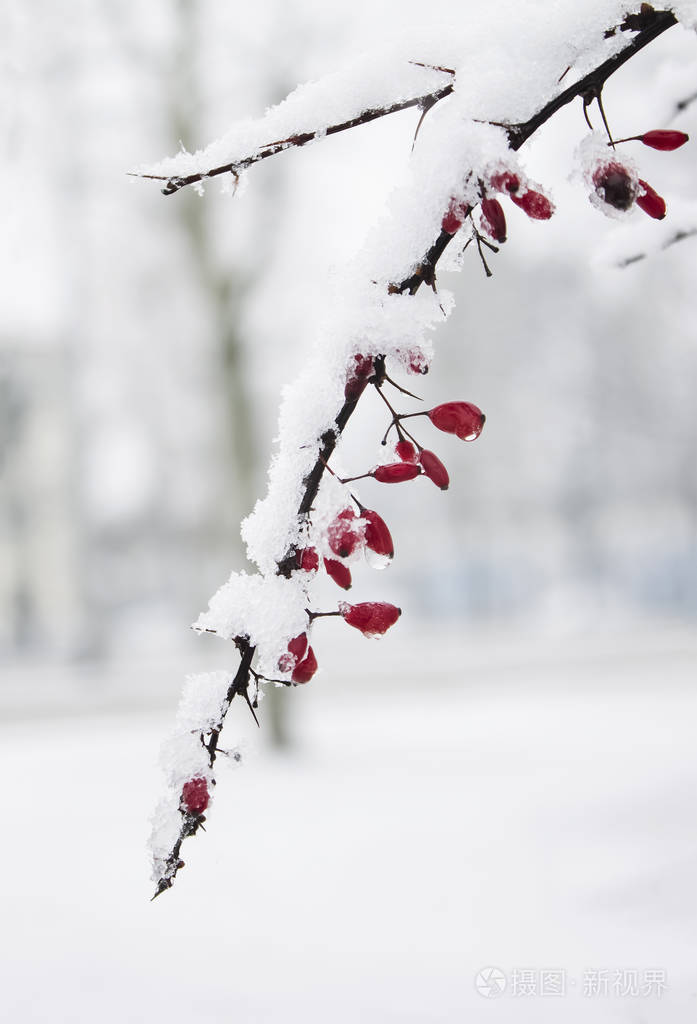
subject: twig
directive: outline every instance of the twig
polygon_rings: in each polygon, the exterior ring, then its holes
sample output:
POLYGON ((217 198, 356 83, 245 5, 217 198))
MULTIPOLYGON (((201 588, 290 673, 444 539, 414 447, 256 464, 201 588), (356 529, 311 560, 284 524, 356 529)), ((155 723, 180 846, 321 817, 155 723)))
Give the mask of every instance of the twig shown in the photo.
MULTIPOLYGON (((678 231, 667 239, 660 247, 660 251, 664 251, 676 244, 689 238, 697 236, 697 227, 690 229, 683 229, 678 231)), ((623 269, 648 257, 648 253, 642 252, 626 257, 617 263, 617 266, 623 269)))
POLYGON ((363 125, 382 117, 414 107, 419 107, 425 112, 440 100, 452 93, 454 85, 450 84, 438 90, 382 107, 368 109, 345 121, 318 130, 296 134, 285 139, 267 144, 255 152, 231 162, 205 171, 182 176, 174 176, 132 173, 132 176, 167 182, 161 191, 165 195, 172 195, 186 186, 225 174, 232 173, 238 176, 239 172, 260 161, 273 156, 290 148, 300 148, 316 139, 335 134, 363 125))

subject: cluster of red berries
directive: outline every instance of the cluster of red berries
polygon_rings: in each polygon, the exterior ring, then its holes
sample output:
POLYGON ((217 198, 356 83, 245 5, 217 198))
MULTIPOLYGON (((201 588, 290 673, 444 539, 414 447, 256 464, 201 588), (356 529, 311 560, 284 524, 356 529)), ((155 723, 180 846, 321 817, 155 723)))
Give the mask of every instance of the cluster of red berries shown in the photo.
POLYGON ((435 453, 424 448, 403 426, 403 419, 419 416, 427 416, 433 425, 444 432, 453 434, 462 440, 473 441, 481 434, 486 418, 483 412, 473 403, 453 400, 421 413, 400 414, 394 413, 390 428, 395 427, 399 437, 395 450, 400 462, 379 466, 365 476, 370 476, 382 483, 397 483, 411 480, 423 474, 442 490, 447 490, 449 486, 449 475, 444 465, 435 453))
MULTIPOLYGON (((635 204, 650 217, 660 220, 666 216, 666 202, 645 180, 635 178, 627 168, 613 156, 606 161, 600 163, 592 173, 592 180, 597 196, 609 206, 620 211, 627 211, 635 204)), ((675 151, 688 141, 689 136, 683 132, 672 130, 653 130, 640 135, 616 141, 619 142, 638 141, 651 148, 664 152, 675 151)))
MULTIPOLYGON (((350 558, 354 553, 363 549, 371 551, 383 558, 391 559, 394 553, 393 542, 387 525, 377 512, 362 505, 357 499, 353 498, 359 510, 360 516, 350 507, 342 509, 328 527, 326 533, 326 542, 332 554, 337 557, 325 556, 322 559, 326 573, 343 589, 349 589, 352 584, 351 572, 345 560, 350 558)), ((298 568, 306 572, 315 573, 319 568, 320 557, 315 547, 307 547, 298 552, 296 559, 298 568)))
MULTIPOLYGON (((504 170, 494 174, 485 182, 480 183, 481 230, 496 243, 505 243, 507 236, 507 228, 504 210, 499 201, 491 193, 501 193, 507 195, 515 205, 522 209, 533 220, 547 220, 553 215, 554 207, 550 200, 542 193, 523 184, 519 175, 509 170, 504 170)), ((442 231, 454 236, 471 214, 470 205, 453 197, 441 224, 442 231)))
MULTIPOLYGON (((510 170, 503 170, 491 175, 488 180, 479 184, 480 228, 483 235, 500 245, 507 239, 507 225, 503 206, 493 193, 505 194, 532 219, 548 220, 554 212, 553 204, 542 192, 524 185, 519 174, 510 170)), ((646 181, 635 178, 615 155, 598 165, 592 175, 593 186, 599 198, 610 206, 622 212, 629 209, 635 204, 653 219, 663 219, 666 211, 666 203, 646 181)), ((652 130, 641 135, 622 139, 616 142, 638 141, 651 148, 661 151, 672 151, 682 146, 689 138, 685 133, 674 130, 652 130)), ((472 205, 453 196, 441 224, 442 231, 449 235, 455 235, 472 214, 472 205)), ((475 237, 480 237, 475 228, 475 237)))
MULTIPOLYGON (((354 400, 372 380, 393 416, 387 434, 394 427, 399 435, 395 448, 398 461, 378 466, 366 473, 339 481, 345 484, 357 479, 371 478, 381 483, 403 483, 423 474, 444 491, 450 485, 447 471, 437 455, 421 446, 402 424, 408 417, 427 416, 436 428, 467 441, 476 440, 485 424, 485 416, 478 407, 468 402, 447 402, 425 412, 399 414, 394 410, 382 392, 382 381, 391 379, 383 371, 378 375, 375 369, 377 359, 357 354, 351 362, 346 387, 347 398, 354 400)), ((345 507, 334 517, 325 530, 321 545, 304 547, 295 553, 295 571, 317 573, 321 562, 328 576, 342 589, 347 590, 352 586, 352 574, 347 562, 359 551, 372 552, 385 562, 394 556, 394 545, 388 526, 377 512, 364 506, 355 496, 351 495, 355 507, 345 507), (321 554, 322 546, 327 553, 321 554)), ((401 613, 399 608, 386 602, 365 602, 353 605, 341 602, 336 612, 309 613, 310 619, 331 615, 341 616, 346 623, 368 636, 380 636, 396 622, 401 613)), ((290 640, 278 663, 278 670, 294 684, 306 684, 317 672, 317 661, 306 631, 290 640)))
MULTIPOLYGON (((320 614, 325 615, 336 615, 342 617, 345 622, 369 637, 381 636, 397 621, 401 614, 401 609, 387 602, 364 602, 353 605, 340 601, 337 612, 320 614)), ((284 674, 289 674, 292 684, 303 684, 309 682, 317 671, 318 665, 313 649, 308 640, 307 633, 303 632, 289 641, 286 652, 282 654, 278 664, 279 671, 284 674)))

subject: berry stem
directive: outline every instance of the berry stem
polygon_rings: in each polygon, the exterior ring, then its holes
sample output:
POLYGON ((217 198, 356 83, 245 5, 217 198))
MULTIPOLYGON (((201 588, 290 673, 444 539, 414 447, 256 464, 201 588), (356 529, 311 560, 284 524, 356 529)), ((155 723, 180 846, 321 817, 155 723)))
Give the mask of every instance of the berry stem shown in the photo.
POLYGON ((486 261, 482 248, 482 243, 488 246, 494 253, 498 253, 499 249, 487 240, 481 235, 474 222, 471 209, 468 215, 471 223, 471 227, 480 258, 487 278, 491 278, 493 275, 486 261))
POLYGON ((367 472, 362 474, 347 478, 341 478, 333 474, 338 481, 343 485, 352 482, 366 478, 370 478, 373 474, 371 472, 367 472))

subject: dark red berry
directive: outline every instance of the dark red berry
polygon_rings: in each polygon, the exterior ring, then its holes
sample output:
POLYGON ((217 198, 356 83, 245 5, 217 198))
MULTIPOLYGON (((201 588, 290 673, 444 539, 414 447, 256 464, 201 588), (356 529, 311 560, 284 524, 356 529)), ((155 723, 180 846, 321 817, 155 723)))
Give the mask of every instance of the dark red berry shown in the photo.
POLYGON ((429 371, 429 365, 423 352, 417 349, 413 349, 408 352, 408 372, 415 374, 426 375, 429 371))
POLYGON ((356 517, 353 509, 347 508, 341 511, 329 526, 327 532, 327 538, 329 546, 334 553, 341 558, 346 558, 350 556, 363 539, 360 529, 355 524, 356 517))
POLYGON ((287 652, 282 655, 279 659, 278 666, 280 671, 286 673, 291 671, 304 656, 307 648, 308 640, 305 632, 290 640, 287 646, 287 652))
POLYGON ((482 225, 487 234, 497 242, 502 243, 506 242, 506 222, 504 212, 498 200, 490 198, 482 199, 481 205, 482 219, 482 225))
POLYGON ((689 140, 689 136, 682 132, 674 130, 653 130, 635 138, 645 145, 660 151, 673 151, 685 144, 689 140))
POLYGON ((520 187, 520 178, 514 173, 509 171, 505 171, 496 174, 491 177, 489 183, 491 188, 496 191, 505 192, 512 195, 516 193, 520 187))
POLYGON ((417 460, 417 454, 414 446, 409 440, 400 440, 395 447, 396 453, 402 462, 415 463, 417 460))
POLYGON ((345 621, 350 625, 359 630, 366 636, 378 636, 383 634, 397 621, 401 614, 401 609, 391 604, 384 602, 366 602, 355 605, 340 604, 339 610, 345 621))
POLYGON ((209 804, 209 796, 207 780, 201 777, 197 777, 188 781, 183 785, 181 797, 181 803, 186 811, 194 815, 203 815, 209 804))
POLYGON ((423 448, 419 454, 419 461, 423 469, 424 474, 430 479, 442 490, 447 490, 449 486, 449 475, 444 465, 434 453, 423 448))
POLYGON ((452 198, 448 210, 444 216, 441 224, 442 230, 448 234, 453 235, 459 230, 467 216, 469 211, 469 206, 461 201, 452 198))
POLYGON ((554 207, 551 201, 541 193, 534 190, 530 190, 521 195, 510 194, 510 197, 513 203, 524 211, 529 218, 539 220, 545 220, 550 219, 554 211, 554 207))
POLYGON ((616 162, 601 165, 593 174, 593 182, 597 195, 606 203, 617 210, 626 211, 631 207, 635 198, 635 189, 630 175, 622 165, 616 162))
POLYGON ((373 357, 359 354, 355 354, 350 368, 347 381, 345 387, 345 399, 352 401, 357 401, 368 383, 368 378, 374 373, 374 366, 373 357))
POLYGON ((325 557, 323 561, 326 572, 334 582, 343 589, 348 590, 352 584, 352 579, 350 569, 340 561, 333 559, 329 559, 325 557))
POLYGON ((298 565, 301 570, 312 572, 316 572, 319 567, 319 557, 316 549, 312 547, 308 547, 298 553, 298 565))
POLYGON ((393 558, 394 548, 390 532, 384 520, 373 510, 361 508, 361 516, 366 521, 365 534, 365 541, 368 548, 378 554, 393 558))
POLYGON ((401 462, 377 467, 372 474, 375 480, 384 483, 395 483, 408 481, 413 479, 421 473, 420 466, 409 463, 401 462))
POLYGON ((287 646, 289 653, 293 655, 297 660, 301 660, 307 650, 308 640, 306 632, 303 632, 296 637, 290 640, 287 646))
POLYGON ((291 678, 293 683, 302 684, 309 682, 317 671, 318 665, 312 646, 308 648, 307 655, 304 660, 299 663, 293 671, 291 678))
POLYGON ((644 181, 639 179, 640 192, 637 197, 636 202, 641 209, 652 218, 660 220, 664 218, 666 214, 666 204, 664 199, 656 193, 654 189, 644 181))
POLYGON ((486 417, 476 405, 468 402, 448 402, 434 408, 427 413, 432 423, 439 429, 445 432, 454 434, 463 440, 471 441, 479 437, 484 425, 486 417))

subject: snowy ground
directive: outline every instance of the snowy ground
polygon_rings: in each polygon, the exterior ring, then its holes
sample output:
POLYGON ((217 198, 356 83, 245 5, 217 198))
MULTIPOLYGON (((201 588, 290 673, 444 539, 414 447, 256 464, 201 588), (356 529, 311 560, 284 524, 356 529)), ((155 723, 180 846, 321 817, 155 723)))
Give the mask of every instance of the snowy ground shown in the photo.
POLYGON ((188 845, 185 868, 174 890, 151 904, 145 855, 146 821, 158 788, 156 751, 172 720, 171 712, 126 712, 30 721, 16 717, 0 730, 0 772, 4 782, 3 897, 0 955, 4 1017, 14 1022, 304 1022, 569 1022, 604 1021, 679 1024, 695 1021, 697 916, 694 725, 696 645, 651 645, 637 640, 631 655, 616 647, 578 649, 573 657, 515 659, 511 654, 464 666, 460 682, 407 676, 401 696, 361 683, 355 691, 328 676, 296 694, 301 745, 293 756, 273 755, 249 739, 247 765, 223 775, 207 832, 188 845), (616 995, 614 971, 665 971, 664 995, 616 995), (509 988, 498 998, 485 997, 475 987, 476 972, 491 965, 505 972, 509 988), (608 995, 583 995, 584 970, 608 970, 608 995), (565 972, 566 996, 540 994, 542 969, 565 972), (514 970, 533 970, 534 995, 513 995, 514 970))

